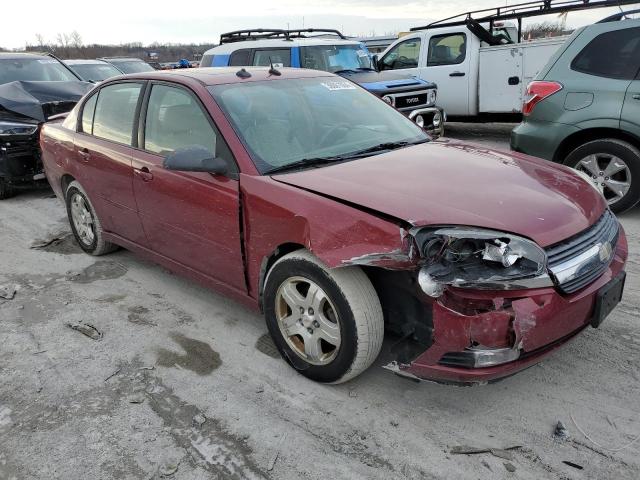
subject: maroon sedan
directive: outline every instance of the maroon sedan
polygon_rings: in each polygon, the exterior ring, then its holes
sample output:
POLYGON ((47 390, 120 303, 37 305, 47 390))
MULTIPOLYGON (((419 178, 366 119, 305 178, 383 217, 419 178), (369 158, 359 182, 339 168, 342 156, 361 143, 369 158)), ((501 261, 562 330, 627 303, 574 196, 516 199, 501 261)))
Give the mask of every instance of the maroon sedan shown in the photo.
POLYGON ((101 255, 123 246, 264 312, 269 332, 285 360, 302 374, 317 381, 336 383, 350 380, 370 366, 379 353, 385 331, 395 337, 388 368, 402 375, 446 382, 482 383, 510 375, 535 363, 588 326, 597 327, 622 297, 627 246, 624 231, 598 192, 570 169, 520 154, 509 154, 455 142, 433 142, 421 129, 378 98, 342 78, 318 71, 218 68, 135 74, 108 80, 91 91, 63 122, 46 124, 41 139, 46 174, 57 195, 66 203, 70 224, 77 241, 88 254, 101 255))

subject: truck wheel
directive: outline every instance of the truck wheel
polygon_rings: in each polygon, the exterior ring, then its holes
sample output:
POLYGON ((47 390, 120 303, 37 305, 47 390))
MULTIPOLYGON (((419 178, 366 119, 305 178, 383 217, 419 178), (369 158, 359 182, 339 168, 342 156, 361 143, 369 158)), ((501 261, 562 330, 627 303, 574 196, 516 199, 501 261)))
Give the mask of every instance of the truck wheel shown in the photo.
POLYGON ((269 332, 284 359, 302 374, 315 381, 327 383, 341 383, 350 380, 368 368, 379 354, 384 334, 384 321, 379 299, 369 279, 359 267, 344 267, 330 270, 308 251, 298 250, 284 256, 276 262, 267 275, 264 294, 265 316, 269 332))
POLYGON ((82 249, 90 255, 99 256, 115 251, 118 247, 110 242, 105 241, 101 224, 90 201, 82 187, 77 181, 73 181, 68 186, 65 197, 68 216, 71 228, 76 240, 82 249))
POLYGON ((7 199, 11 197, 15 194, 15 190, 7 183, 6 183, 4 179, 0 178, 0 200, 2 200, 7 199))
POLYGON ((619 213, 635 206, 640 200, 640 150, 625 141, 610 138, 591 141, 579 146, 568 155, 564 161, 566 165, 581 171, 590 176, 593 182, 603 195, 614 212, 619 213))

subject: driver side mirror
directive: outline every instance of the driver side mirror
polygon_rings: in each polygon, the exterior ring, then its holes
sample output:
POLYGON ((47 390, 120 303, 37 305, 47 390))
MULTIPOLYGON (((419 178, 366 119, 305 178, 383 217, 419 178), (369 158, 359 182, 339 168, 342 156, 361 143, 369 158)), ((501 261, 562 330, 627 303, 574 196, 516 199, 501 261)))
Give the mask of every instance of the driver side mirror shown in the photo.
POLYGON ((373 54, 375 55, 372 55, 371 59, 374 69, 379 72, 380 70, 379 62, 379 58, 378 54, 373 54))
POLYGON ((210 151, 204 147, 199 145, 192 145, 194 146, 182 147, 167 155, 163 165, 165 169, 169 170, 191 172, 204 172, 219 175, 225 175, 229 169, 226 161, 219 157, 212 157, 210 151))

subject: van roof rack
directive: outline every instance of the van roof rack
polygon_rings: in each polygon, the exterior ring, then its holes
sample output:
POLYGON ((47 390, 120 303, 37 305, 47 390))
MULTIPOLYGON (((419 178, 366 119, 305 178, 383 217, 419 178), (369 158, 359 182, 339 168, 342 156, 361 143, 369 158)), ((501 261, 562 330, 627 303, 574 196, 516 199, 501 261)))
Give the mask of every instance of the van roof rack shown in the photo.
POLYGON ((637 4, 639 0, 537 0, 512 5, 495 7, 466 12, 436 21, 424 26, 411 28, 410 31, 416 31, 443 27, 468 25, 470 23, 490 23, 490 33, 496 21, 518 19, 518 41, 521 41, 522 27, 522 19, 532 17, 553 14, 560 14, 566 12, 609 7, 621 7, 622 5, 637 4))
MULTIPOLYGON (((273 39, 282 38, 286 40, 290 40, 294 38, 311 38, 305 33, 315 33, 336 35, 341 39, 348 39, 341 32, 335 29, 327 29, 308 28, 304 29, 251 29, 234 31, 221 34, 219 45, 230 43, 251 40, 273 39)), ((323 35, 313 35, 310 37, 318 37, 323 35)))

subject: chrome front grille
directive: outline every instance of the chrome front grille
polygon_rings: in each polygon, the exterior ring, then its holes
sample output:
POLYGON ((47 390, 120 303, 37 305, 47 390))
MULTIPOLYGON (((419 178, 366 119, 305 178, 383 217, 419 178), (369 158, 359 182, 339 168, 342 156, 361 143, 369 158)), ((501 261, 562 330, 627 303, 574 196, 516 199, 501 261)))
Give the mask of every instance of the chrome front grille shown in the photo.
POLYGON ((573 293, 590 284, 605 272, 614 256, 619 233, 619 224, 617 218, 607 209, 596 224, 579 234, 564 241, 547 248, 548 265, 560 289, 566 293, 573 293))

